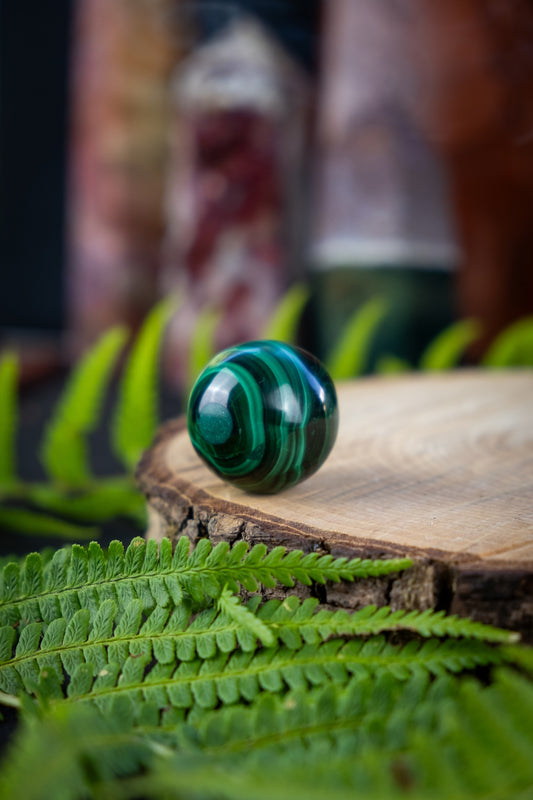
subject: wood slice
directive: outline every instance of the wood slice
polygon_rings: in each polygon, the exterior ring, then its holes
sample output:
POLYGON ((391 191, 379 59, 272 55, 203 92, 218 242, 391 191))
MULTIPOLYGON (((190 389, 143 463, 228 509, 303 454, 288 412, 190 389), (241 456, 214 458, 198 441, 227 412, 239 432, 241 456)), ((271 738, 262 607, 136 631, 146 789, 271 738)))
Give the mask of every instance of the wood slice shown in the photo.
POLYGON ((232 542, 239 539, 355 557, 412 557, 416 566, 399 575, 339 586, 315 587, 322 602, 354 608, 368 602, 407 608, 438 608, 520 631, 526 640, 533 640, 533 371, 492 372, 477 370, 362 379, 339 385, 340 426, 337 443, 325 465, 312 478, 280 494, 271 496, 250 495, 221 481, 202 463, 190 444, 184 417, 163 426, 152 448, 144 454, 137 471, 138 484, 147 497, 151 521, 148 537, 188 535, 193 542, 202 536, 232 542))

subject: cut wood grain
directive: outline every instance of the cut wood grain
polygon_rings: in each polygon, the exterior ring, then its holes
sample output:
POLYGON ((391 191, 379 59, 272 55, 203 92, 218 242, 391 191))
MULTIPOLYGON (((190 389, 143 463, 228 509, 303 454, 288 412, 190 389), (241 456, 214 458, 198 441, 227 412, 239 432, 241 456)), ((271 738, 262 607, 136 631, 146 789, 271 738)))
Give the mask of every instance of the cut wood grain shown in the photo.
POLYGON ((248 495, 217 478, 199 459, 190 443, 183 417, 166 424, 138 467, 137 480, 147 498, 152 522, 148 536, 188 535, 193 541, 202 536, 233 541, 239 538, 342 555, 369 557, 411 556, 416 566, 399 576, 346 586, 328 586, 320 598, 327 603, 356 607, 366 602, 413 608, 435 607, 519 630, 529 639, 533 638, 533 371, 523 370, 499 372, 477 370, 363 379, 339 385, 340 426, 337 443, 323 468, 308 480, 276 496, 248 495))

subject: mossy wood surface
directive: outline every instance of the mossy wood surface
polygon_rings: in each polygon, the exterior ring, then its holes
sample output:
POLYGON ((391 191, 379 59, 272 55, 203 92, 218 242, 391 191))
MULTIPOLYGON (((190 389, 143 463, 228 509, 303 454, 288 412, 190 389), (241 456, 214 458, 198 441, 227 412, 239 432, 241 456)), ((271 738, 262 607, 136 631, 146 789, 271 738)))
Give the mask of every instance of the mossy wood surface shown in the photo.
POLYGON ((166 424, 138 467, 137 479, 148 500, 151 522, 148 537, 187 535, 194 541, 202 536, 232 542, 238 539, 355 557, 412 557, 415 567, 400 575, 374 579, 369 582, 319 588, 319 598, 328 604, 356 607, 369 602, 407 608, 437 608, 520 631, 528 641, 533 638, 533 371, 473 371, 361 379, 339 385, 340 426, 337 443, 325 465, 313 477, 279 495, 253 497, 221 481, 203 465, 191 446, 183 417, 166 424))

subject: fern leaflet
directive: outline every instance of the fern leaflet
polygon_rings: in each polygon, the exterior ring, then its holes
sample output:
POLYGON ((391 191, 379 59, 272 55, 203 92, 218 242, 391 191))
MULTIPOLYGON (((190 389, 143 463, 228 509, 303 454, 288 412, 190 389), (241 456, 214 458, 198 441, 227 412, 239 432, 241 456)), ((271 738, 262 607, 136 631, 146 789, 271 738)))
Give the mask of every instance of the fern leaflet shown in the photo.
MULTIPOLYGON (((64 670, 70 676, 81 663, 92 664, 93 672, 108 668, 108 663, 119 663, 132 654, 147 661, 153 658, 161 664, 178 666, 182 662, 210 659, 239 650, 251 655, 258 649, 258 641, 269 646, 283 645, 287 653, 314 647, 334 638, 341 647, 342 637, 368 635, 377 640, 374 632, 399 629, 418 630, 428 637, 430 631, 452 631, 456 635, 469 631, 488 640, 501 641, 507 633, 465 620, 451 619, 449 626, 442 626, 441 614, 433 611, 434 627, 429 612, 400 613, 381 609, 369 614, 365 609, 352 615, 345 612, 315 611, 315 601, 307 600, 300 604, 297 598, 289 597, 284 601, 272 600, 258 607, 259 597, 252 598, 246 607, 239 606, 236 596, 231 602, 225 589, 219 600, 222 611, 212 606, 191 618, 191 605, 182 603, 173 609, 157 605, 151 613, 145 614, 141 600, 135 599, 120 608, 115 600, 108 598, 95 607, 94 596, 86 596, 86 607, 79 608, 68 621, 60 615, 48 620, 47 624, 37 621, 18 626, 16 630, 10 624, 0 628, 0 688, 9 693, 19 692, 27 675, 38 681, 40 669, 52 667, 60 677, 64 670), (402 617, 407 619, 404 627, 402 617)), ((472 642, 453 651, 449 669, 456 668, 455 656, 463 657, 463 665, 469 669, 468 656, 476 663, 482 658, 498 662, 502 658, 501 651, 494 651, 486 646, 480 649, 472 642)), ((39 588, 40 581, 36 562, 27 572, 25 580, 39 588)), ((363 647, 365 640, 361 638, 358 647, 363 647)))
POLYGON ((343 380, 361 374, 364 370, 371 341, 376 330, 387 310, 385 302, 379 298, 373 298, 354 313, 343 332, 333 351, 326 361, 327 368, 334 380, 343 380))
POLYGON ((81 487, 90 482, 91 474, 87 453, 86 435, 97 426, 104 393, 109 381, 111 372, 126 338, 126 331, 122 328, 115 328, 102 336, 98 344, 88 352, 71 374, 53 415, 45 432, 41 449, 41 460, 48 475, 62 485, 75 488, 81 487))
POLYGON ((496 368, 519 366, 533 366, 533 317, 527 317, 517 321, 502 331, 491 345, 482 360, 484 366, 496 368))
POLYGON ((290 343, 296 343, 298 327, 300 322, 301 316, 310 295, 309 288, 302 284, 294 284, 284 295, 274 312, 263 332, 263 338, 268 339, 279 340, 290 343))
POLYGON ((154 307, 145 320, 135 340, 122 377, 118 400, 112 423, 112 443, 115 453, 122 463, 130 470, 135 466, 143 451, 150 445, 156 430, 158 418, 157 406, 158 356, 164 330, 177 304, 174 296, 164 300, 154 307))
MULTIPOLYGON (((82 492, 59 493, 47 485, 34 485, 25 492, 25 498, 48 512, 59 514, 81 522, 106 521, 121 516, 130 517, 144 527, 146 520, 146 503, 144 498, 136 488, 132 478, 128 476, 111 476, 101 479, 95 478, 89 487, 82 492)), ((94 539, 95 532, 91 535, 94 539)))
POLYGON ((186 394, 191 389, 199 374, 207 364, 216 354, 215 339, 216 332, 222 317, 219 309, 208 306, 201 310, 195 322, 194 328, 191 338, 188 356, 186 390, 186 394))
POLYGON ((275 636, 271 629, 256 615, 250 610, 241 604, 239 598, 225 587, 218 599, 218 605, 221 610, 228 618, 236 623, 237 631, 241 628, 245 631, 249 632, 253 637, 258 639, 264 646, 272 646, 275 642, 275 636))
POLYGON ((4 354, 0 360, 0 486, 3 490, 16 482, 15 449, 15 437, 17 425, 17 395, 18 363, 14 354, 8 352, 4 354))
POLYGON ((463 319, 453 324, 440 333, 427 347, 420 358, 420 369, 427 371, 435 371, 451 369, 456 366, 467 347, 480 336, 481 328, 477 321, 469 319, 463 319))
POLYGON ((0 526, 6 529, 12 530, 22 534, 39 537, 40 536, 48 538, 53 537, 70 540, 76 539, 83 540, 92 540, 98 532, 95 528, 81 526, 31 509, 3 506, 0 510, 0 526))

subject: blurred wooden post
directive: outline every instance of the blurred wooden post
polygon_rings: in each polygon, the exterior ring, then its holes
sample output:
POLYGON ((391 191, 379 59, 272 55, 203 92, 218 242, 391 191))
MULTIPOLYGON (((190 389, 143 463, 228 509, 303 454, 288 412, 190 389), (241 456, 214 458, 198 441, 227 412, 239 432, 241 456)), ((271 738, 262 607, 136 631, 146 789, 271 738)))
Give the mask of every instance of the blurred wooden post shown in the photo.
POLYGON ((493 337, 514 319, 533 313, 533 81, 533 6, 525 0, 449 0, 442 4, 429 0, 414 0, 410 5, 408 28, 410 35, 409 45, 419 84, 410 99, 413 112, 429 140, 441 153, 449 173, 457 227, 463 254, 459 275, 458 292, 461 314, 481 320, 485 332, 472 354, 479 356, 493 337))

